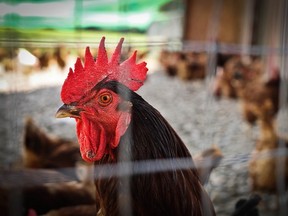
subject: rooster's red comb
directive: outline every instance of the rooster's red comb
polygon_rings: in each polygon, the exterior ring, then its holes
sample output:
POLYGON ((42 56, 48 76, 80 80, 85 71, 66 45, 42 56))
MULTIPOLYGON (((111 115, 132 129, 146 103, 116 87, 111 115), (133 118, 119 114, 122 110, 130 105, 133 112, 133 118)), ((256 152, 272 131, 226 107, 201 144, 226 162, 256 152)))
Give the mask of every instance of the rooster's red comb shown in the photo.
POLYGON ((145 62, 140 63, 136 65, 136 50, 131 57, 120 64, 120 60, 121 50, 124 39, 125 38, 121 38, 112 56, 110 61, 108 61, 107 53, 105 47, 105 37, 102 37, 100 42, 98 52, 97 59, 95 62, 88 46, 86 49, 84 64, 84 66, 79 57, 76 61, 74 71, 70 68, 68 75, 62 87, 61 94, 61 98, 64 103, 67 104, 77 101, 80 99, 98 83, 104 79, 108 79, 106 81, 115 80, 125 85, 133 91, 137 90, 142 86, 145 79, 148 70, 145 62))

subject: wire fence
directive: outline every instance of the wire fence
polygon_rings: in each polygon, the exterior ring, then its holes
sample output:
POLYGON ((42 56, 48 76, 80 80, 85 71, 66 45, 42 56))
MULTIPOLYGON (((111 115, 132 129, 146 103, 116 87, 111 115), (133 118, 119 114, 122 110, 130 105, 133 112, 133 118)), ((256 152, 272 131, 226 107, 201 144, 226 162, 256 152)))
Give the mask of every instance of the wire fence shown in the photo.
MULTIPOLYGON (((217 54, 225 54, 257 56, 271 60, 275 59, 280 69, 281 81, 279 101, 279 110, 287 110, 288 98, 288 90, 287 56, 288 52, 287 41, 287 1, 277 1, 274 7, 270 2, 272 12, 267 9, 267 22, 269 26, 261 26, 263 32, 267 32, 263 36, 263 43, 258 45, 253 45, 245 43, 236 44, 220 42, 216 41, 219 22, 219 16, 224 1, 217 1, 215 8, 208 38, 210 40, 202 41, 193 41, 189 40, 185 41, 180 38, 165 40, 161 40, 151 37, 145 41, 128 41, 122 45, 125 47, 131 46, 136 48, 159 49, 165 49, 171 51, 180 51, 185 53, 192 52, 204 52, 208 54, 208 83, 215 77, 217 54), (278 25, 276 42, 273 40, 275 36, 273 35, 278 25)), ((171 170, 197 168, 211 168, 211 159, 201 160, 193 165, 189 159, 182 159, 174 158, 168 159, 141 161, 131 161, 114 164, 98 165, 93 168, 93 180, 102 178, 123 177, 141 174, 164 172, 171 170)), ((285 142, 279 140, 277 148, 265 152, 241 153, 234 154, 230 153, 225 155, 218 166, 219 169, 225 169, 230 166, 234 165, 238 165, 245 170, 251 159, 258 160, 262 160, 271 159, 275 161, 275 165, 277 180, 277 192, 279 200, 279 215, 287 216, 287 164, 288 150, 285 142)), ((43 170, 16 170, 4 168, 0 173, 0 186, 6 188, 19 186, 23 187, 36 185, 60 183, 74 181, 79 181, 79 177, 75 173, 75 168, 68 168, 54 169, 58 172, 43 170)), ((48 48, 55 48, 60 44, 56 41, 52 40, 34 40, 18 38, 1 38, 0 43, 2 48, 15 49, 19 47, 48 48)), ((213 124, 213 105, 216 103, 208 93, 205 103, 207 112, 203 112, 206 129, 204 133, 206 137, 205 142, 202 147, 206 147, 211 140, 215 139, 215 133, 219 132, 223 125, 217 125, 213 124)), ((94 40, 75 40, 68 41, 61 41, 61 44, 70 49, 82 47, 88 45, 97 48, 99 42, 94 40)), ((13 100, 9 106, 10 109, 9 116, 2 117, 12 119, 19 115, 19 110, 17 110, 17 101, 13 100)), ((14 147, 11 151, 18 149, 19 144, 13 145, 19 141, 17 137, 20 131, 9 132, 11 136, 7 144, 14 147)), ((225 136, 229 133, 236 133, 237 128, 229 127, 228 130, 223 132, 222 141, 228 142, 233 140, 225 136)), ((254 1, 249 1, 252 5, 247 5, 247 15, 254 17, 251 10, 254 1)), ((9 122, 8 127, 19 129, 18 122, 9 122)), ((119 39, 117 37, 117 42, 108 41, 106 45, 114 48, 119 39)), ((129 190, 129 178, 127 178, 126 189, 129 190)), ((246 41, 252 40, 246 34, 246 41)), ((248 17, 247 26, 251 25, 248 17)))

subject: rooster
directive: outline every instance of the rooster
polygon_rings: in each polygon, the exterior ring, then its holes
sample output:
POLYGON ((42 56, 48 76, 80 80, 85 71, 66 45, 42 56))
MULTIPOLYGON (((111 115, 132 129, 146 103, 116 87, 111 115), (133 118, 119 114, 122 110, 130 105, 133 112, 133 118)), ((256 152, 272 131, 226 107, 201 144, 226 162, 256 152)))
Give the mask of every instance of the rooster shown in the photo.
POLYGON ((215 215, 213 205, 199 180, 198 173, 194 168, 194 163, 190 153, 185 145, 175 131, 160 113, 135 92, 143 85, 148 70, 145 61, 136 65, 136 51, 131 57, 120 64, 120 54, 124 39, 121 38, 109 62, 105 47, 105 36, 100 41, 96 62, 87 46, 86 48, 84 66, 78 57, 74 71, 70 69, 68 76, 64 82, 61 92, 61 98, 64 104, 56 113, 56 118, 73 117, 76 121, 77 135, 82 158, 88 162, 93 162, 97 165, 119 165, 132 162, 130 169, 136 172, 130 176, 125 175, 95 178, 97 204, 99 205, 98 214, 111 216, 124 214, 137 215, 215 215), (155 160, 159 163, 165 159, 170 161, 171 169, 150 173, 137 173, 137 162, 151 161, 155 160), (180 166, 179 159, 185 159, 188 163, 185 168, 175 169, 176 164, 180 166))

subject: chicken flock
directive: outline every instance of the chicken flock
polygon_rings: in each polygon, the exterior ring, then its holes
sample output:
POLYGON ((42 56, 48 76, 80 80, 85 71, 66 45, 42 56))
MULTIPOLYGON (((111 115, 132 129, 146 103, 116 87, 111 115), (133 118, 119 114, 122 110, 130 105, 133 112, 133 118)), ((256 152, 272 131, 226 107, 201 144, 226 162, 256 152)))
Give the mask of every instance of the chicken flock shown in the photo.
MULTIPOLYGON (((225 98, 237 99, 241 106, 240 110, 244 121, 249 125, 258 127, 259 131, 249 163, 248 168, 252 191, 277 193, 277 178, 279 178, 279 172, 282 172, 284 183, 287 187, 288 179, 288 158, 287 154, 288 142, 288 138, 277 133, 276 124, 276 118, 279 110, 280 96, 280 88, 281 80, 279 68, 267 63, 268 60, 263 57, 257 56, 251 56, 248 60, 238 55, 218 54, 213 85, 212 93, 216 99, 225 98), (277 171, 277 167, 283 165, 282 171, 277 171), (282 152, 278 157, 277 153, 282 152)), ((200 79, 205 79, 205 74, 207 74, 208 55, 205 53, 200 53, 162 50, 159 61, 167 75, 172 76, 176 76, 185 81, 200 79)))
MULTIPOLYGON (((21 69, 23 73, 28 74, 36 72, 39 72, 47 70, 51 70, 51 67, 56 66, 61 71, 65 70, 69 63, 69 56, 79 56, 83 61, 84 57, 84 50, 73 47, 68 47, 64 45, 58 45, 54 47, 36 48, 32 46, 27 48, 27 53, 28 53, 35 58, 35 62, 30 65, 22 65, 21 69)), ((22 48, 0 47, 0 64, 3 68, 3 72, 7 73, 11 73, 15 72, 19 70, 19 56, 22 48)), ((130 55, 133 50, 132 46, 126 46, 121 54, 121 58, 125 59, 130 56, 130 55)), ((138 52, 138 60, 142 59, 146 57, 149 51, 145 49, 138 52)), ((91 49, 91 52, 96 53, 98 49, 91 49)))
MULTIPOLYGON (((31 73, 35 71, 44 70, 48 69, 52 65, 57 65, 61 71, 67 66, 68 56, 71 54, 68 48, 62 45, 57 45, 59 46, 48 48, 33 48, 31 47, 27 49, 27 53, 31 54, 35 59, 35 63, 27 65, 24 67, 22 67, 23 72, 27 74, 31 73)), ((7 73, 11 73, 17 71, 19 66, 19 57, 21 49, 8 47, 0 47, 0 62, 3 67, 3 70, 7 73)))
MULTIPOLYGON (((84 65, 79 57, 76 61, 74 70, 70 69, 69 73, 61 89, 61 99, 64 104, 57 110, 56 118, 74 118, 76 122, 76 132, 80 148, 81 157, 88 162, 94 163, 96 167, 103 166, 111 167, 113 175, 105 178, 95 178, 97 211, 99 215, 204 215, 215 215, 214 206, 200 181, 191 155, 187 148, 175 131, 159 112, 135 92, 144 84, 148 69, 145 62, 136 63, 136 50, 129 58, 122 62, 120 61, 122 45, 125 38, 120 39, 110 59, 108 59, 105 43, 105 36, 100 41, 96 61, 92 55, 88 46, 86 49, 84 65), (166 162, 167 169, 156 172, 139 172, 139 163, 157 160, 158 165, 166 162), (180 161, 184 159, 190 168, 172 168, 176 165, 181 166, 180 161), (125 174, 126 167, 130 167, 131 174, 125 174)), ((95 172, 95 174, 106 174, 108 167, 105 171, 95 172)))
MULTIPOLYGON (((74 72, 72 68, 62 88, 61 97, 65 104, 57 111, 56 117, 71 117, 76 119, 78 141, 62 139, 49 134, 39 128, 30 117, 26 120, 23 147, 23 171, 36 170, 47 179, 60 178, 61 182, 32 185, 28 187, 21 187, 23 199, 22 214, 31 216, 38 215, 70 215, 183 215, 215 215, 213 205, 203 187, 209 180, 210 173, 220 163, 222 156, 220 149, 215 146, 197 155, 191 155, 177 134, 160 114, 140 96, 134 92, 143 85, 147 71, 144 63, 136 63, 136 52, 129 59, 120 55, 123 40, 120 40, 110 61, 107 58, 103 38, 100 43, 96 61, 89 50, 76 61, 74 72), (166 171, 147 174, 133 174, 131 179, 124 175, 100 178, 102 171, 106 176, 107 170, 97 169, 100 165, 115 165, 132 161, 130 169, 137 170, 137 161, 172 159, 176 164, 178 159, 188 159, 189 168, 173 169, 166 171), (210 160, 209 167, 200 167, 203 160, 210 160), (102 72, 97 75, 90 75, 94 70, 102 72), (81 79, 94 81, 81 83, 81 79), (93 116, 95 112, 102 117, 93 116), (126 60, 120 64, 120 58, 126 60), (94 173, 95 167, 99 173, 94 173), (125 189, 128 180, 129 187, 125 189), (120 73, 126 73, 125 77, 120 73)), ((284 178, 287 186, 288 178, 288 160, 286 155, 280 157, 276 155, 280 143, 285 144, 281 146, 285 152, 288 146, 286 137, 280 137, 275 127, 277 114, 279 109, 280 73, 277 68, 272 68, 266 77, 264 60, 253 56, 250 63, 244 63, 239 55, 230 55, 226 56, 218 56, 218 65, 214 80, 213 96, 218 99, 222 97, 238 99, 241 104, 242 117, 250 126, 259 126, 259 134, 249 162, 249 173, 252 192, 262 192, 277 193, 277 161, 285 164, 284 178)), ((163 50, 159 56, 159 62, 168 76, 176 76, 183 80, 204 80, 207 75, 207 57, 205 53, 174 52, 163 50)), ((1 212, 8 216, 11 208, 8 203, 10 190, 0 188, 3 199, 0 205, 1 212)), ((59 66, 65 68, 65 54, 60 51, 64 48, 59 47, 53 56, 59 66)), ((48 67, 47 58, 39 56, 40 68, 48 67)), ((115 173, 122 167, 104 166, 111 173, 115 173)), ((260 197, 254 197, 252 201, 258 204, 260 197)), ((241 209, 238 205, 235 215, 240 215, 241 209)))

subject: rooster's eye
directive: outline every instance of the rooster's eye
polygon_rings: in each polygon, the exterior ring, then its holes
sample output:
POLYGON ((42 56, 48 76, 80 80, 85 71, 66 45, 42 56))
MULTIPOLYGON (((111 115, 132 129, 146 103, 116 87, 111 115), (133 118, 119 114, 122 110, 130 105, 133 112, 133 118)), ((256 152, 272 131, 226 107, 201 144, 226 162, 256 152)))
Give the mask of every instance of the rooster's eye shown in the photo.
POLYGON ((101 106, 105 106, 109 105, 112 101, 112 95, 109 93, 104 93, 100 95, 98 101, 101 106))

